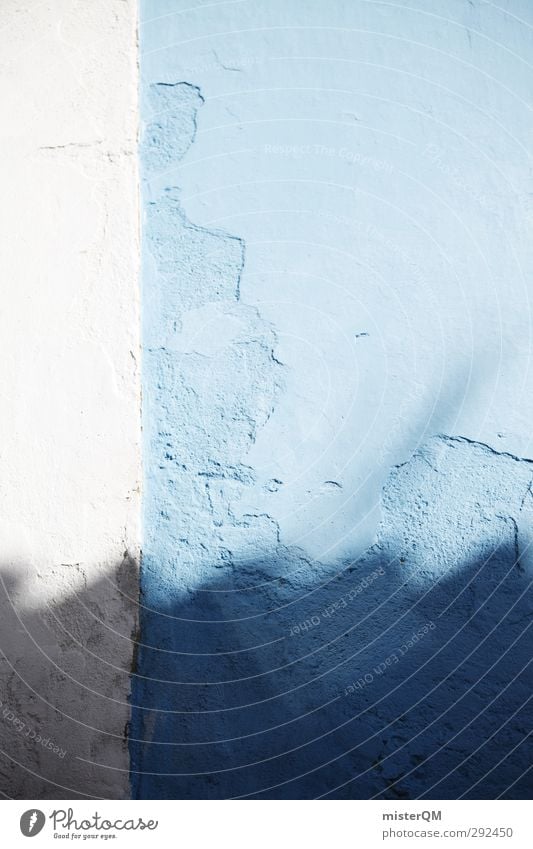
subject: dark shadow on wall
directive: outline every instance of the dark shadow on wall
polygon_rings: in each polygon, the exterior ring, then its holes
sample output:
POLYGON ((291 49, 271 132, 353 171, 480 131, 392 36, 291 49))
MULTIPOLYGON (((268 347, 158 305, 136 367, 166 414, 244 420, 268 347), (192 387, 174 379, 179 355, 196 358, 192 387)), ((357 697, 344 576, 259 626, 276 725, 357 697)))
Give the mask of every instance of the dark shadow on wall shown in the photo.
POLYGON ((40 574, 23 564, 1 566, 0 573, 0 792, 2 798, 37 799, 129 798, 127 733, 130 708, 128 700, 138 607, 138 565, 127 553, 116 566, 85 570, 81 564, 62 564, 55 574, 40 574), (51 599, 45 606, 41 601, 46 592, 51 599))
MULTIPOLYGON (((384 494, 385 517, 378 543, 356 562, 339 564, 312 563, 300 550, 281 545, 254 560, 227 562, 199 587, 187 587, 178 573, 160 600, 157 582, 143 578, 142 642, 133 630, 137 617, 137 565, 128 557, 90 583, 79 565, 61 565, 61 581, 2 566, 0 592, 0 790, 6 797, 47 799, 128 797, 127 747, 129 738, 134 796, 141 798, 459 798, 531 798, 531 578, 528 549, 518 521, 531 524, 531 463, 461 440, 441 442, 394 470, 384 494), (61 587, 43 607, 38 581, 61 587), (132 724, 127 698, 133 665, 132 724)), ((143 569, 160 573, 161 565, 146 558, 143 569)))
MULTIPOLYGON (((198 591, 163 605, 158 613, 143 610, 144 632, 158 635, 157 646, 141 648, 133 689, 133 724, 130 735, 134 789, 139 798, 317 798, 486 798, 529 798, 531 794, 531 609, 530 580, 510 534, 504 534, 497 545, 490 539, 480 557, 455 564, 436 582, 421 583, 419 566, 383 543, 333 577, 331 567, 312 564, 293 550, 280 547, 275 558, 239 563, 198 591)), ((127 797, 126 755, 129 707, 122 696, 128 690, 135 636, 129 631, 136 600, 136 566, 127 558, 102 579, 36 610, 25 606, 19 579, 11 569, 2 568, 1 602, 0 789, 4 797, 50 799, 127 797)))
POLYGON ((374 547, 356 563, 348 564, 335 576, 284 547, 264 560, 239 564, 197 591, 150 609, 147 594, 143 597, 142 634, 157 635, 157 645, 141 647, 133 690, 133 724, 130 744, 134 792, 137 798, 368 798, 406 799, 423 798, 528 798, 531 793, 531 697, 532 691, 529 578, 520 561, 512 534, 503 533, 498 541, 476 546, 479 555, 449 567, 438 580, 421 580, 420 562, 386 543, 374 547))

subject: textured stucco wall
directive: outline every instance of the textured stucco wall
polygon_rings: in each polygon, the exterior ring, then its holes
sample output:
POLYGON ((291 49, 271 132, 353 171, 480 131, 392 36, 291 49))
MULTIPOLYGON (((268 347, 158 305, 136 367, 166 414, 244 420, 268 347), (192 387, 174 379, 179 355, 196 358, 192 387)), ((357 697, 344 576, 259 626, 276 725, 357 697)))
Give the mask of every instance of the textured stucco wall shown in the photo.
POLYGON ((7 120, 2 136, 2 230, 6 244, 0 383, 5 411, 0 424, 0 649, 0 792, 17 797, 365 797, 530 796, 529 767, 533 470, 531 366, 531 84, 532 6, 524 0, 424 2, 252 0, 207 3, 149 0, 141 4, 143 441, 144 483, 141 622, 137 621, 140 473, 136 4, 130 0, 25 4, 6 0, 0 13, 0 82, 7 120))
POLYGON ((138 268, 136 3, 132 0, 61 0, 27 3, 5 0, 0 8, 0 83, 3 107, 0 166, 2 173, 1 228, 3 239, 0 382, 3 406, 0 428, 0 596, 0 789, 5 795, 24 798, 128 797, 128 757, 125 739, 137 589, 140 434, 138 268))
POLYGON ((416 797, 527 795, 527 702, 531 690, 529 624, 531 493, 531 272, 529 147, 531 136, 531 5, 517 0, 495 5, 470 0, 430 3, 307 2, 278 0, 186 5, 163 0, 142 3, 144 377, 145 479, 142 637, 134 688, 131 747, 133 794, 139 797, 416 797))

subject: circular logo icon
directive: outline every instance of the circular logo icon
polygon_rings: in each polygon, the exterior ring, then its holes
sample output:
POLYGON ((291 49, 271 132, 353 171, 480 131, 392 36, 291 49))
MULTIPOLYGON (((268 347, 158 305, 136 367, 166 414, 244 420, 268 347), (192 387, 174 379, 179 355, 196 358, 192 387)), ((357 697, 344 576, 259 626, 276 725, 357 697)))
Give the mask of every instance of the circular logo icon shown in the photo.
POLYGON ((43 812, 37 809, 31 809, 22 814, 20 821, 20 829, 23 835, 27 837, 32 837, 37 835, 41 831, 45 824, 46 818, 43 812))

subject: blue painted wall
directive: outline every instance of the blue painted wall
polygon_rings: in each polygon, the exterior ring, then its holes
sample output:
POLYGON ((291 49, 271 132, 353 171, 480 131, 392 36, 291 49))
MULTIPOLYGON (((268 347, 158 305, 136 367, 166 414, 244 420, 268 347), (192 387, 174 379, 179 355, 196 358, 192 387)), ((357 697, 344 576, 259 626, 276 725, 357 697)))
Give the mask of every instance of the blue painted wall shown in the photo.
POLYGON ((133 795, 139 798, 369 798, 528 796, 527 720, 531 687, 529 634, 533 463, 530 447, 530 335, 527 280, 532 258, 525 230, 531 93, 526 67, 531 9, 517 1, 500 10, 464 0, 446 4, 446 11, 381 3, 243 2, 191 6, 164 0, 142 6, 143 187, 144 493, 141 642, 132 692, 131 756, 133 795))

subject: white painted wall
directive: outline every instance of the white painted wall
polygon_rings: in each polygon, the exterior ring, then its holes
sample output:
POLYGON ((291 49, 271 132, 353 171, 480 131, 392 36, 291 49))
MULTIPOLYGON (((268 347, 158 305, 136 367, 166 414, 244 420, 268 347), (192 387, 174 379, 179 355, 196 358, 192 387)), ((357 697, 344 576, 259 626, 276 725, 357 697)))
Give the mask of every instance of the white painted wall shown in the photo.
POLYGON ((0 331, 3 353, 0 363, 0 570, 3 577, 1 634, 0 789, 9 796, 55 798, 89 795, 111 797, 127 796, 127 751, 123 736, 129 713, 128 698, 135 608, 140 466, 138 272, 136 0, 60 0, 31 4, 5 0, 0 11, 0 82, 3 111, 0 165, 2 172, 1 228, 4 244, 0 331), (65 755, 47 750, 37 734, 56 742, 65 755), (117 582, 116 571, 127 550, 133 559, 123 562, 117 582), (112 770, 90 765, 80 758, 118 768, 112 770))

